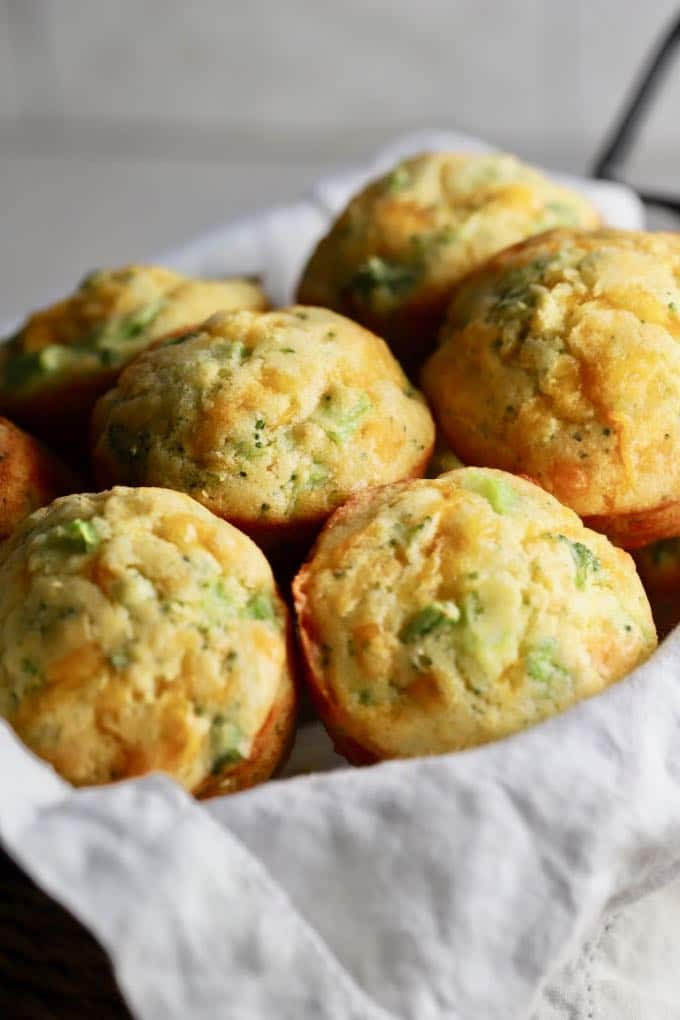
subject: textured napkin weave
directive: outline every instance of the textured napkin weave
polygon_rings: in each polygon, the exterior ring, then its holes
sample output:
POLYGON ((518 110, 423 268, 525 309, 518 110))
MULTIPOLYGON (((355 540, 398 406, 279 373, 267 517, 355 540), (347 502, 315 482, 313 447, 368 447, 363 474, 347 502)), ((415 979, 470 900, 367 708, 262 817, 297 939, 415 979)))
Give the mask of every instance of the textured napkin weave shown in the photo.
MULTIPOLYGON (((680 629, 634 675, 554 720, 487 747, 440 758, 388 763, 361 770, 340 769, 318 726, 303 730, 293 760, 297 770, 317 764, 333 771, 266 784, 255 790, 199 805, 167 778, 158 776, 76 792, 22 746, 5 724, 0 725, 0 835, 6 848, 37 882, 85 923, 109 951, 122 991, 139 1020, 506 1020, 587 1020, 677 1020, 680 991, 662 960, 668 949, 668 904, 680 905, 680 629), (649 977, 649 924, 656 931, 657 977, 649 977)), ((159 260, 192 273, 262 272, 273 296, 286 301, 308 249, 355 186, 403 153, 428 148, 481 148, 481 143, 449 135, 428 134, 404 139, 369 167, 320 184, 310 199, 227 227, 159 260)), ((591 196, 611 224, 639 226, 642 210, 632 193, 614 186, 571 181, 591 196)))

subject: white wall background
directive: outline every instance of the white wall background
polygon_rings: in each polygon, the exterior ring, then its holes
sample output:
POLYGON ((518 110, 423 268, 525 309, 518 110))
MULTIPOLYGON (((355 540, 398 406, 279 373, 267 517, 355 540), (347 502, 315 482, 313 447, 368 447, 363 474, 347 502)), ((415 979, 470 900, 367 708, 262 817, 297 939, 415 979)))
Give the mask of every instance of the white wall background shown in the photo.
MULTIPOLYGON (((67 288, 89 267, 139 258, 242 211, 300 192, 323 169, 366 152, 402 130, 425 126, 451 126, 477 133, 526 157, 556 168, 582 170, 589 165, 651 46, 680 8, 674 0, 345 0, 193 0, 0 0, 0 319, 23 312, 30 304, 67 288)), ((641 179, 680 190, 680 54, 631 171, 641 179)))

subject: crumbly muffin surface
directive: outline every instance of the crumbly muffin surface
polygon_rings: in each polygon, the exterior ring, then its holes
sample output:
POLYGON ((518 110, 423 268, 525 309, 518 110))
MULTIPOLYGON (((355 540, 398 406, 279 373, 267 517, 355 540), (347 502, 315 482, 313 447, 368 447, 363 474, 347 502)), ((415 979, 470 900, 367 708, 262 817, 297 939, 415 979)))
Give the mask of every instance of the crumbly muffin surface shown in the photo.
POLYGON ((358 496, 332 517, 295 583, 296 602, 309 671, 330 730, 379 758, 419 755, 458 750, 499 738, 550 716, 599 691, 630 671, 654 650, 656 637, 649 606, 630 556, 583 526, 578 517, 533 483, 490 469, 462 468, 433 479, 398 484, 358 496))

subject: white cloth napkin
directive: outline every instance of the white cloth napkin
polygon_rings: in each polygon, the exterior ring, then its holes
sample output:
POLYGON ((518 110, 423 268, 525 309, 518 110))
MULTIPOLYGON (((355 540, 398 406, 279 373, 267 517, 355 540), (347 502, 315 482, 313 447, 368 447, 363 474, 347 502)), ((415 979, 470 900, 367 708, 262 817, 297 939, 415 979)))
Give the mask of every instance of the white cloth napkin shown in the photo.
MULTIPOLYGON (((317 725, 302 730, 291 771, 320 767, 331 771, 268 783, 253 791, 199 805, 170 780, 158 775, 102 788, 74 791, 21 745, 6 725, 0 723, 0 833, 4 846, 35 880, 91 929, 109 953, 123 993, 138 1020, 529 1020, 667 1020, 680 1017, 677 951, 673 960, 668 904, 680 905, 680 628, 643 667, 609 691, 540 726, 484 748, 435 759, 389 763, 358 771, 341 768, 317 725)), ((404 152, 436 147, 479 148, 482 143, 452 135, 430 133, 403 139, 370 166, 320 184, 310 198, 217 231, 161 259, 193 273, 261 272, 275 297, 286 300, 308 248, 355 185, 404 152)), ((640 225, 642 209, 632 193, 617 186, 571 180, 594 198, 610 224, 640 225)))

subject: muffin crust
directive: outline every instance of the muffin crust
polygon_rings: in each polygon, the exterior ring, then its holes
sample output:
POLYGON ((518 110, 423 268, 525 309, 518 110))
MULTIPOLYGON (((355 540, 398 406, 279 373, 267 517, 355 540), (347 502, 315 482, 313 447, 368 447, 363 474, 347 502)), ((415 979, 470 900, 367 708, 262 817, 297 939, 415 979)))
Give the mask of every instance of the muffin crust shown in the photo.
POLYGON ((161 484, 186 492, 264 543, 318 527, 330 512, 358 488, 422 474, 434 443, 434 424, 422 397, 411 385, 383 342, 360 326, 325 309, 296 307, 268 313, 239 312, 213 317, 196 332, 143 354, 122 374, 117 387, 102 398, 93 415, 93 458, 102 483, 161 484))
POLYGON ((547 718, 602 690, 629 672, 652 652, 657 642, 649 606, 630 556, 581 524, 577 516, 529 481, 494 470, 463 467, 434 479, 401 483, 359 494, 332 516, 293 587, 308 677, 317 706, 340 752, 356 763, 460 750, 499 738, 547 718))
POLYGON ((117 488, 109 492, 63 497, 25 520, 0 550, 0 711, 27 745, 76 786, 104 783, 161 769, 200 795, 235 790, 270 775, 291 738, 295 703, 287 612, 263 554, 248 538, 183 494, 166 490, 117 488))
POLYGON ((384 336, 408 369, 418 365, 431 350, 448 303, 452 286, 496 252, 528 236, 557 226, 596 227, 600 216, 581 196, 548 180, 542 174, 507 154, 463 154, 436 152, 409 158, 355 196, 314 251, 303 273, 298 292, 299 302, 321 305, 341 311, 384 336))
POLYGON ((531 239, 501 253, 461 285, 452 302, 439 347, 423 369, 423 384, 443 435, 464 461, 530 475, 567 505, 624 547, 632 548, 679 533, 680 518, 680 438, 680 235, 603 230, 587 233, 556 231, 531 239))

